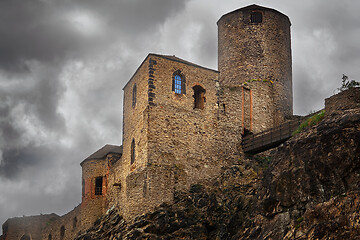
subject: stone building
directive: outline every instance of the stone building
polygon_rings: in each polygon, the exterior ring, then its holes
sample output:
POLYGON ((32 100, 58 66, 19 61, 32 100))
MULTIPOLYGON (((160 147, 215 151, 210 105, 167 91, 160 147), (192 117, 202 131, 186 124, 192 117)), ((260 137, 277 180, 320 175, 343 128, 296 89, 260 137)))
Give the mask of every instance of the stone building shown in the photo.
POLYGON ((240 158, 242 136, 251 133, 256 133, 279 124, 292 116, 292 73, 290 35, 290 22, 287 16, 275 10, 255 5, 251 5, 223 15, 218 22, 218 71, 197 65, 174 56, 149 54, 141 64, 132 77, 124 87, 123 116, 123 133, 122 146, 107 145, 88 157, 81 163, 82 171, 82 203, 72 211, 61 217, 54 214, 10 219, 4 223, 2 240, 21 239, 72 239, 80 231, 89 227, 110 208, 117 208, 128 221, 164 202, 171 202, 176 191, 187 188, 194 183, 206 184, 209 179, 217 175, 223 166, 231 164, 240 158))

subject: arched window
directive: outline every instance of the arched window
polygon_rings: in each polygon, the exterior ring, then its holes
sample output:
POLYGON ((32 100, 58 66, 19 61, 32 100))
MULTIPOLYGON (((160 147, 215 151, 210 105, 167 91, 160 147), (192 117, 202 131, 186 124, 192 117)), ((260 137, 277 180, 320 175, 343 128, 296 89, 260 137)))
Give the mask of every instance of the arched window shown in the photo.
POLYGON ((131 143, 131 163, 132 165, 135 161, 135 143, 134 138, 131 143))
POLYGON ((51 232, 48 236, 48 240, 52 240, 52 235, 51 232))
POLYGON ((135 83, 133 87, 132 98, 132 107, 134 108, 136 106, 136 102, 137 88, 135 83))
POLYGON ((180 72, 182 71, 178 70, 174 72, 172 78, 172 91, 173 91, 177 94, 186 94, 186 84, 185 76, 180 72))
POLYGON ((200 109, 204 109, 205 103, 205 99, 206 101, 204 94, 205 96, 205 92, 206 92, 204 88, 198 85, 197 85, 193 87, 194 93, 193 98, 194 96, 194 109, 196 108, 200 109))

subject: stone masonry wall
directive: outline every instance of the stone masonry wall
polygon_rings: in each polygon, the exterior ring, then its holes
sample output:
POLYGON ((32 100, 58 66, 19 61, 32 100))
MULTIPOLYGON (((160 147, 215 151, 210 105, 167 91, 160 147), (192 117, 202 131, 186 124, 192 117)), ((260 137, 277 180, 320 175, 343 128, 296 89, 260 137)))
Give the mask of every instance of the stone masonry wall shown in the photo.
POLYGON ((252 132, 257 133, 263 131, 272 127, 277 124, 275 120, 276 116, 274 104, 274 89, 273 84, 269 81, 263 82, 265 81, 254 81, 246 85, 252 92, 252 132))
MULTIPOLYGON (((65 215, 58 218, 58 219, 51 221, 46 222, 46 226, 42 231, 41 238, 38 239, 47 240, 51 239, 54 240, 62 240, 73 239, 78 235, 79 231, 87 229, 83 227, 82 227, 81 223, 80 210, 80 205, 65 215), (64 234, 62 238, 62 230, 64 234)), ((37 239, 37 238, 33 238, 33 239, 37 239)))
POLYGON ((147 124, 148 113, 149 93, 148 95, 149 83, 149 55, 142 63, 131 79, 124 88, 123 119, 123 155, 120 162, 116 164, 111 172, 110 178, 118 184, 121 184, 121 188, 117 187, 116 196, 117 194, 118 199, 113 198, 112 205, 117 205, 124 216, 128 216, 127 212, 133 201, 137 202, 130 193, 138 190, 137 189, 136 184, 128 186, 128 177, 136 180, 139 171, 141 171, 145 168, 147 160, 148 142, 147 144, 148 122, 147 124), (134 138, 135 148, 134 163, 131 164, 131 143, 134 138), (133 90, 135 83, 137 89, 135 106, 133 106, 133 90))
MULTIPOLYGON (((122 182, 123 176, 121 175, 122 171, 123 163, 122 158, 120 158, 112 164, 111 163, 108 172, 108 176, 107 197, 106 201, 107 209, 114 207, 119 207, 121 210, 123 207, 122 202, 124 201, 122 193, 122 189, 124 184, 122 182)), ((114 157, 116 157, 112 154, 109 154, 106 160, 111 162, 114 157)))
POLYGON ((196 181, 206 179, 218 172, 222 164, 216 161, 216 152, 218 101, 218 91, 216 84, 218 77, 218 72, 188 63, 174 57, 161 56, 150 54, 144 61, 134 76, 124 89, 125 93, 124 108, 124 154, 121 160, 110 172, 109 181, 122 184, 117 194, 118 200, 112 198, 111 204, 118 205, 125 218, 129 218, 150 209, 163 202, 168 202, 172 200, 174 188, 183 188, 196 181), (186 94, 176 94, 172 90, 172 76, 175 71, 180 71, 186 79, 186 94), (205 101, 203 109, 194 109, 194 86, 201 86, 205 91, 205 101), (135 139, 136 151, 135 162, 130 166, 130 144, 133 138, 135 139), (137 83, 137 105, 134 110, 131 104, 132 96, 132 85, 137 83))
POLYGON ((184 63, 158 57, 154 58, 157 63, 156 77, 154 82, 156 97, 154 100, 155 106, 151 107, 149 118, 149 150, 148 165, 154 165, 171 166, 176 165, 178 169, 186 174, 185 185, 179 184, 184 187, 188 187, 191 182, 207 178, 217 170, 219 163, 214 163, 214 156, 216 151, 218 102, 216 83, 218 79, 218 72, 184 63), (176 94, 172 89, 172 76, 174 72, 180 70, 186 80, 186 94, 176 94), (201 86, 205 91, 205 100, 203 109, 195 108, 194 89, 195 86, 201 86))
POLYGON ((78 206, 64 216, 59 216, 55 214, 51 214, 34 216, 14 218, 10 219, 4 224, 3 229, 3 235, 1 240, 18 240, 25 236, 29 237, 34 240, 62 240, 73 239, 77 236, 79 231, 87 229, 82 227, 80 221, 80 206, 78 206), (61 233, 63 227, 63 236, 61 233))
POLYGON ((55 214, 49 214, 47 215, 43 215, 23 217, 18 217, 9 219, 4 223, 3 228, 3 240, 10 240, 21 239, 22 236, 28 236, 32 239, 41 239, 41 233, 42 229, 46 227, 49 222, 57 220, 59 216, 55 214))
POLYGON ((188 187, 191 183, 207 179, 217 173, 223 164, 215 160, 217 132, 217 115, 218 109, 216 84, 218 76, 218 72, 180 61, 175 58, 169 58, 161 56, 151 55, 149 62, 156 63, 152 70, 153 75, 152 98, 149 102, 148 117, 148 158, 146 168, 130 174, 127 178, 127 198, 129 214, 134 215, 154 207, 160 203, 172 201, 174 189, 188 187), (180 71, 186 80, 186 94, 176 94, 172 89, 172 76, 175 71, 180 71), (205 101, 203 109, 194 109, 194 86, 201 86, 205 91, 205 101))

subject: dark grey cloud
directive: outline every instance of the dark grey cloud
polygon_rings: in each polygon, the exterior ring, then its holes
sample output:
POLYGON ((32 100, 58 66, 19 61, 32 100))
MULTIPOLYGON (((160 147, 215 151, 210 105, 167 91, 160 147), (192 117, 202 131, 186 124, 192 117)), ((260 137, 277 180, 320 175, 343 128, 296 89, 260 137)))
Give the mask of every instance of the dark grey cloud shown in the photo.
POLYGON ((148 1, 122 1, 106 0, 102 1, 40 0, 5 0, 0 2, 0 165, 0 223, 4 222, 8 217, 51 212, 64 213, 79 203, 81 196, 81 169, 78 164, 94 151, 106 144, 121 144, 122 114, 122 88, 149 51, 147 47, 158 41, 156 37, 160 27, 167 19, 181 13, 187 1, 152 0, 148 1))

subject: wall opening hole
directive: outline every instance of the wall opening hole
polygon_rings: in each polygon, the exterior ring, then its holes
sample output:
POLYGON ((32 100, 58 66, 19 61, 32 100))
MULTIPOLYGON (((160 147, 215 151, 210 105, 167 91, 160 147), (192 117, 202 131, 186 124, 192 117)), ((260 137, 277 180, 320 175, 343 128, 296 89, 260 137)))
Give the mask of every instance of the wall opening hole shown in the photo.
POLYGON ((65 227, 63 226, 61 226, 60 231, 60 239, 63 240, 65 235, 65 227))
POLYGON ((205 90, 205 89, 198 85, 197 85, 193 87, 194 93, 193 98, 194 96, 194 109, 196 108, 200 109, 204 109, 205 104, 206 100, 205 96, 204 96, 206 91, 205 90))
POLYGON ((251 131, 246 128, 243 129, 242 137, 244 138, 245 137, 253 134, 251 131))
POLYGON ((252 12, 250 18, 251 23, 261 23, 263 19, 262 13, 260 12, 252 12))
POLYGON ((131 143, 131 163, 132 165, 135 161, 135 143, 134 138, 131 143))
POLYGON ((95 180, 95 195, 102 195, 102 188, 103 182, 103 178, 101 175, 100 177, 96 177, 95 180))
POLYGON ((77 221, 78 223, 77 217, 74 217, 73 220, 73 228, 74 230, 77 226, 77 221))

